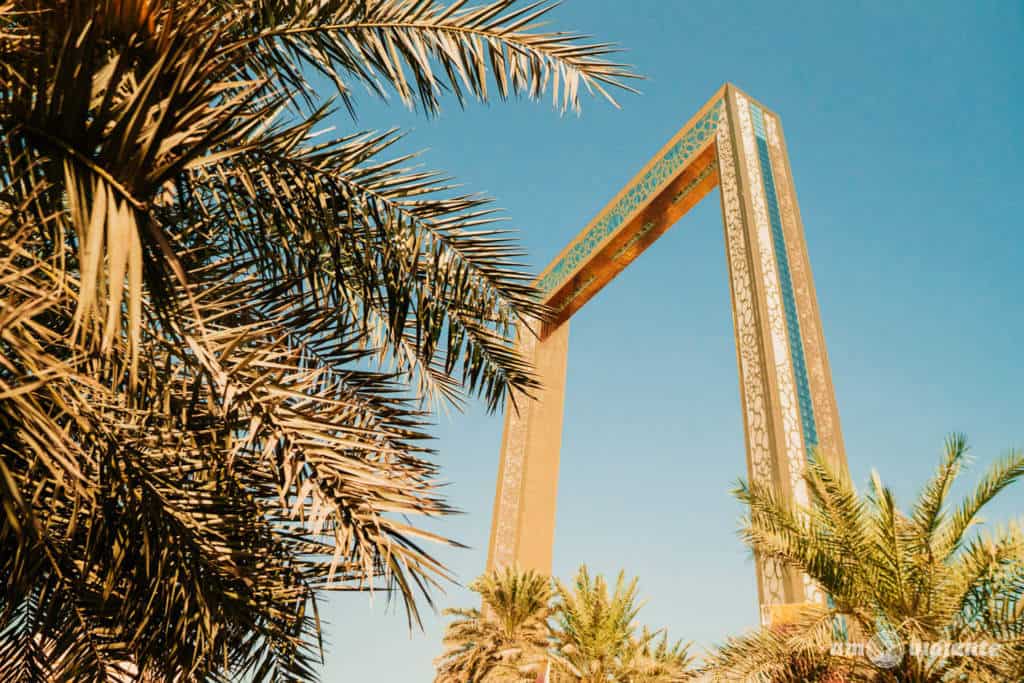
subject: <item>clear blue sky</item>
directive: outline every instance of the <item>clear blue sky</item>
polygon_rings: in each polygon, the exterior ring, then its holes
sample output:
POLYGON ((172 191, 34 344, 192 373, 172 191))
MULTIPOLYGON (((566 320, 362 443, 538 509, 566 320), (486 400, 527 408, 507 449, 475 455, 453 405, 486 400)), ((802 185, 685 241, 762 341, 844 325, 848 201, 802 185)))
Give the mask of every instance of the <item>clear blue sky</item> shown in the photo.
MULTIPOLYGON (((621 111, 591 98, 581 117, 560 117, 545 101, 449 107, 434 121, 362 98, 360 126, 413 128, 406 149, 431 148, 423 161, 497 197, 522 235, 533 268, 540 270, 724 81, 732 81, 778 113, 784 124, 818 292, 851 469, 860 484, 874 467, 906 503, 934 466, 944 435, 954 430, 968 433, 977 459, 968 483, 1008 448, 1024 446, 1024 286, 1024 133, 1024 2, 684 2, 680 0, 569 0, 553 15, 558 25, 620 42, 630 50, 625 58, 647 77, 642 96, 623 96, 621 111)), ((646 605, 640 619, 706 645, 757 621, 753 563, 735 535, 741 508, 726 492, 746 471, 737 376, 717 191, 700 204, 572 320, 554 572, 565 578, 584 560, 596 571, 638 574, 646 605)), ((386 610, 384 597, 342 593, 321 607, 328 637, 324 680, 408 683, 432 680, 431 659, 439 653, 443 619, 427 612, 424 632, 408 633, 403 613, 386 610)), ((435 432, 452 502, 467 513, 433 527, 473 547, 438 552, 465 583, 484 569, 502 420, 477 407, 442 419, 435 432)), ((994 522, 1024 513, 1024 486, 1018 486, 989 512, 994 522)), ((475 599, 461 587, 452 586, 440 604, 472 605, 475 599)))

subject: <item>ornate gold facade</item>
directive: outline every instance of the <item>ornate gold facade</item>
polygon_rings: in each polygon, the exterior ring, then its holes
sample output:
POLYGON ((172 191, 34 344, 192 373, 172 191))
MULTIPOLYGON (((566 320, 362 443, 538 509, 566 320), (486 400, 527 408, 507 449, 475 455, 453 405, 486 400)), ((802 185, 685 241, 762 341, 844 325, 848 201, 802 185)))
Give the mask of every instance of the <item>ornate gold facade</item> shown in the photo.
MULTIPOLYGON (((718 184, 720 189, 746 442, 748 478, 770 485, 783 496, 805 505, 809 499, 802 476, 810 449, 818 448, 837 465, 845 468, 845 456, 818 307, 781 125, 777 116, 730 84, 725 85, 563 251, 536 281, 556 315, 550 323, 522 330, 518 343, 534 364, 545 389, 507 409, 488 560, 489 569, 514 564, 548 573, 551 567, 570 317, 718 184)), ((763 622, 785 612, 785 605, 823 599, 811 580, 768 561, 757 561, 757 579, 763 622)))

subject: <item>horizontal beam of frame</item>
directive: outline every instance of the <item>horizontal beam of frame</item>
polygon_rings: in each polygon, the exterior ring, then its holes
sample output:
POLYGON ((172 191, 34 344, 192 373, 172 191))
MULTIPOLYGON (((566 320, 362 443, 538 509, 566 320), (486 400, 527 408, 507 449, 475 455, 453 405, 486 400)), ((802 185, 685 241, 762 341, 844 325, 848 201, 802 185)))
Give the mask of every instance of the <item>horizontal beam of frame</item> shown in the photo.
POLYGON ((718 181, 715 152, 715 134, 718 124, 725 116, 724 85, 581 232, 538 277, 536 284, 544 293, 544 302, 554 310, 554 317, 545 325, 545 330, 552 330, 568 319, 700 200, 716 186, 718 181))

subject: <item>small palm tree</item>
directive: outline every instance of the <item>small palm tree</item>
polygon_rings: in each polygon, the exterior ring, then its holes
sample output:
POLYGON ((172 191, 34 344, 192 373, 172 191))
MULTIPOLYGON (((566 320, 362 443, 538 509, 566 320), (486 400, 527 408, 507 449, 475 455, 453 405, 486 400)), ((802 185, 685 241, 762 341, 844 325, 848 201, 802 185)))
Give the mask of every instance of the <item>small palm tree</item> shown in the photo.
POLYGON ((619 679, 626 683, 673 683, 689 680, 695 675, 691 668, 693 660, 689 653, 689 645, 679 641, 671 643, 665 631, 653 632, 645 625, 639 634, 633 636, 620 665, 619 679))
POLYGON ((552 581, 531 571, 523 573, 510 569, 488 573, 469 586, 482 596, 483 609, 451 609, 444 612, 457 618, 446 629, 444 640, 446 651, 434 662, 437 670, 436 683, 495 683, 513 681, 556 683, 591 683, 613 681, 621 683, 670 683, 686 680, 692 675, 688 644, 670 642, 666 633, 643 628, 638 634, 633 621, 640 607, 636 601, 636 578, 627 585, 621 572, 611 594, 602 575, 591 578, 586 566, 580 568, 572 590, 555 580, 558 601, 553 601, 552 581))
POLYGON ((625 573, 620 571, 612 593, 602 575, 591 577, 585 564, 579 569, 571 589, 556 579, 557 599, 554 632, 554 648, 559 669, 581 683, 603 683, 616 680, 626 659, 632 652, 635 627, 634 621, 642 605, 637 602, 637 579, 626 582, 625 573))
POLYGON ((831 670, 849 680, 896 681, 927 683, 951 680, 1017 680, 1024 650, 1024 534, 1017 523, 974 534, 981 510, 1005 488, 1024 475, 1024 453, 1012 452, 993 466, 971 494, 954 507, 948 499, 953 484, 967 460, 967 446, 964 436, 950 436, 936 474, 925 484, 908 515, 902 512, 876 472, 866 496, 859 495, 847 476, 831 470, 823 457, 812 457, 805 478, 813 501, 809 509, 796 509, 762 486, 741 484, 736 494, 751 510, 742 532, 745 540, 760 556, 772 558, 805 572, 830 596, 829 606, 809 606, 793 623, 732 639, 708 659, 708 673, 723 680, 805 680, 793 672, 831 670), (940 642, 1000 643, 1000 657, 913 656, 912 644, 940 642), (868 642, 868 655, 879 648, 895 655, 876 668, 868 657, 828 657, 835 629, 846 625, 850 637, 868 642))
POLYGON ((519 572, 512 568, 486 573, 469 586, 481 595, 483 609, 448 609, 443 613, 457 618, 447 627, 444 639, 445 653, 435 661, 437 683, 471 683, 521 681, 532 683, 546 664, 549 641, 548 619, 551 613, 552 589, 550 579, 533 571, 519 572))

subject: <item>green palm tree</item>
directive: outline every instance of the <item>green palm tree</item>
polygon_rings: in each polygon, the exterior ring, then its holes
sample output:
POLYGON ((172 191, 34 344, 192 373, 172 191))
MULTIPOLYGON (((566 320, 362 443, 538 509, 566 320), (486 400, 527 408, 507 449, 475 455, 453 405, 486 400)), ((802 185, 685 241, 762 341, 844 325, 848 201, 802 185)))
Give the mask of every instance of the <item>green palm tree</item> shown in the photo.
POLYGON ((457 193, 444 175, 410 168, 410 158, 391 151, 398 132, 320 135, 334 104, 319 95, 330 82, 339 103, 354 114, 359 89, 435 113, 445 92, 461 99, 550 94, 560 109, 577 109, 583 88, 605 95, 631 74, 607 59, 610 47, 539 27, 551 4, 498 0, 476 7, 423 0, 0 0, 0 582, 0 680, 103 680, 125 667, 157 680, 286 680, 314 678, 320 631, 314 598, 321 589, 379 589, 398 595, 415 621, 417 599, 447 574, 420 543, 444 540, 409 522, 409 515, 448 515, 426 441, 424 408, 478 394, 495 410, 510 391, 529 391, 536 383, 511 341, 517 325, 544 314, 510 237, 492 225, 493 209, 485 197, 457 193))
POLYGON ((1024 474, 1024 453, 1014 451, 995 464, 971 493, 955 506, 949 499, 950 490, 967 460, 967 444, 963 436, 949 437, 937 472, 924 486, 908 515, 898 508, 892 493, 874 473, 867 496, 858 493, 846 475, 832 471, 823 458, 811 458, 805 478, 813 501, 809 509, 795 509, 761 486, 741 484, 736 495, 751 508, 743 530, 744 539, 758 555, 781 561, 806 573, 830 596, 829 606, 809 606, 794 623, 732 639, 708 659, 708 672, 723 680, 804 680, 793 672, 828 668, 848 681, 898 681, 919 683, 958 680, 1018 680, 1024 653, 1024 534, 1019 523, 975 533, 982 509, 998 494, 1024 474), (939 642, 1000 644, 999 657, 914 656, 914 644, 939 642), (838 627, 846 625, 850 641, 868 641, 867 657, 828 656, 838 627), (894 658, 873 666, 870 656, 892 651, 894 658))
POLYGON ((552 581, 532 571, 522 573, 511 568, 486 574, 469 586, 481 595, 483 609, 451 609, 444 612, 457 618, 449 625, 444 636, 445 652, 434 662, 437 670, 436 683, 494 683, 510 681, 557 683, 611 681, 626 683, 671 683, 690 679, 693 673, 687 644, 670 642, 665 631, 653 632, 646 626, 637 634, 634 619, 640 607, 636 601, 636 579, 627 585, 621 572, 612 594, 602 576, 591 577, 585 565, 580 568, 572 590, 554 580, 558 600, 553 603, 552 581))
POLYGON ((592 577, 584 564, 579 569, 571 589, 555 579, 557 598, 555 610, 554 641, 555 657, 560 673, 580 683, 601 683, 618 680, 625 660, 633 653, 635 625, 634 621, 641 607, 637 600, 637 579, 626 582, 624 571, 619 573, 613 591, 609 592, 609 586, 602 575, 592 577))
POLYGON ((448 609, 443 613, 457 618, 447 627, 444 639, 445 653, 435 661, 437 683, 473 683, 519 681, 533 682, 546 665, 548 657, 549 637, 548 619, 551 613, 552 588, 550 579, 532 571, 521 572, 511 568, 486 573, 471 584, 470 588, 481 595, 482 609, 448 609))
POLYGON ((653 632, 645 625, 639 634, 632 637, 620 664, 619 679, 626 683, 675 683, 689 680, 695 675, 691 667, 694 661, 689 652, 689 645, 679 641, 671 643, 665 631, 653 632))

